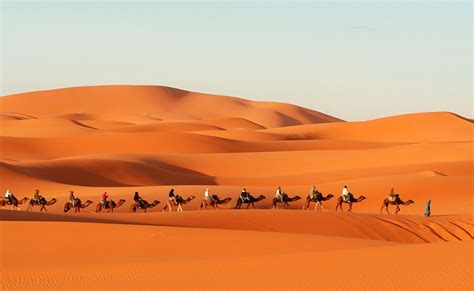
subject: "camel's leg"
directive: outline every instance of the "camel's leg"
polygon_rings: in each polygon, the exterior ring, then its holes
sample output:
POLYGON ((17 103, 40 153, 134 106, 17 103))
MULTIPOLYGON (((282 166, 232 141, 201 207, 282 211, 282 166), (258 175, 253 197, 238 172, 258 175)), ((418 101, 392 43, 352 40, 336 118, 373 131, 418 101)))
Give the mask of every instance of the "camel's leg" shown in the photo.
POLYGON ((396 209, 395 214, 398 214, 400 210, 400 205, 399 207, 398 203, 396 209))
POLYGON ((349 203, 349 208, 347 212, 349 212, 347 213, 351 212, 352 208, 352 203, 349 203))
POLYGON ((388 203, 385 207, 387 214, 390 214, 389 209, 389 207, 388 203))
POLYGON ((325 211, 324 207, 322 203, 320 203, 321 208, 323 212, 325 211))

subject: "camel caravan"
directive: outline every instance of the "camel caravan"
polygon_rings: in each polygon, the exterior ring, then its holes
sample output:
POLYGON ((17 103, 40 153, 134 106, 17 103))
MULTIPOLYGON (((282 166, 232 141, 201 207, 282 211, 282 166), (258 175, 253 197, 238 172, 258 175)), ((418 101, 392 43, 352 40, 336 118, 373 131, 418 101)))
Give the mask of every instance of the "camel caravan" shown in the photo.
MULTIPOLYGON (((47 212, 46 206, 54 205, 57 201, 55 198, 48 200, 40 194, 40 190, 36 190, 33 198, 24 197, 18 200, 8 188, 5 195, 0 201, 0 206, 11 206, 12 210, 16 209, 21 211, 20 206, 24 204, 28 204, 26 211, 32 211, 35 206, 39 206, 40 212, 44 211, 47 212)), ((215 210, 225 205, 229 209, 229 204, 233 199, 230 197, 222 198, 215 194, 211 194, 208 187, 206 189, 198 210, 204 210, 210 207, 215 210)), ((192 195, 185 198, 181 195, 175 194, 174 189, 169 192, 168 199, 161 211, 171 212, 175 207, 177 212, 183 212, 183 206, 194 200, 196 196, 192 195)), ((333 194, 322 195, 313 185, 309 194, 303 204, 303 210, 309 210, 312 202, 315 203, 314 210, 317 210, 319 206, 322 211, 326 211, 322 203, 334 198, 333 194)), ((356 198, 345 185, 341 194, 337 199, 335 211, 341 210, 344 213, 343 205, 348 205, 347 212, 352 212, 353 203, 359 203, 365 200, 365 196, 361 195, 356 198)), ((403 201, 392 187, 390 194, 384 198, 380 211, 381 215, 384 209, 389 215, 389 205, 395 206, 395 214, 400 213, 400 205, 409 205, 415 202, 412 200, 403 201)), ((272 201, 272 209, 291 209, 290 204, 301 199, 298 195, 291 197, 283 191, 279 186, 272 201)), ((121 199, 116 202, 109 197, 106 191, 101 196, 101 201, 96 205, 95 212, 102 212, 113 213, 115 209, 121 207, 126 203, 126 199, 121 199)), ((130 205, 129 210, 131 213, 142 212, 146 213, 148 209, 157 207, 161 203, 158 199, 150 203, 141 197, 138 192, 135 192, 132 203, 130 205)), ((81 210, 90 207, 94 202, 90 200, 83 202, 80 198, 75 196, 73 191, 70 191, 69 198, 64 205, 64 213, 71 211, 79 214, 81 210)), ((237 199, 234 209, 241 209, 243 205, 246 205, 246 209, 255 208, 255 204, 265 199, 265 195, 253 196, 244 188, 237 199)))

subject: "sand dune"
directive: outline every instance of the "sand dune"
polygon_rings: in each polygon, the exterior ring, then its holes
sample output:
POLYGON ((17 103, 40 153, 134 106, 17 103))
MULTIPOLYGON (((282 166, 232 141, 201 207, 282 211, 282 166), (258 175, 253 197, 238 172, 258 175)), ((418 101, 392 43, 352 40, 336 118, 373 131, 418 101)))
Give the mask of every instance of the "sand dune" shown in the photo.
MULTIPOLYGON (((248 211, 245 216, 239 216, 243 224, 236 223, 235 216, 241 213, 228 211, 197 213, 187 213, 183 216, 168 214, 151 214, 153 223, 171 222, 187 225, 199 225, 212 228, 165 227, 161 226, 106 223, 64 222, 82 219, 101 219, 96 215, 87 217, 55 216, 2 211, 0 215, 11 214, 20 219, 44 220, 57 219, 62 222, 9 221, 0 223, 2 230, 12 235, 3 238, 2 259, 9 269, 2 269, 2 285, 5 290, 18 289, 53 289, 72 288, 76 289, 140 287, 159 286, 164 289, 185 288, 211 288, 280 289, 295 288, 299 289, 320 288, 329 289, 354 288, 413 288, 418 289, 447 288, 461 290, 469 289, 472 283, 472 241, 467 236, 469 231, 472 240, 472 217, 453 217, 461 227, 449 236, 463 236, 467 241, 462 242, 410 244, 387 241, 380 234, 409 238, 415 241, 430 237, 435 241, 445 240, 447 233, 444 228, 447 224, 452 229, 457 227, 450 223, 448 217, 441 217, 433 220, 404 217, 390 221, 373 216, 337 216, 329 213, 313 215, 303 212, 275 216, 266 211, 248 211), (300 234, 312 229, 321 232, 317 225, 323 225, 325 231, 337 229, 351 232, 355 236, 374 236, 371 240, 331 235, 300 234), (32 246, 27 240, 16 239, 25 235, 43 238, 32 246), (6 251, 13 247, 30 250, 16 254, 6 251), (97 245, 104 246, 109 255, 104 257, 103 250, 97 245), (248 228, 253 230, 234 230, 235 226, 248 228), (316 219, 314 224, 306 224, 307 219, 316 219), (79 256, 72 261, 71 250, 79 256), (376 224, 379 229, 370 229, 369 224, 376 224), (246 279, 245 285, 239 280, 243 275, 246 279), (211 274, 219 279, 209 281, 211 274), (82 240, 91 235, 95 240, 82 240), (286 279, 282 280, 281 272, 287 274, 286 279), (457 257, 453 261, 446 253, 457 257), (416 260, 406 260, 411 257, 421 258, 416 260), (334 222, 339 227, 329 227, 334 222), (368 255, 376 260, 367 260, 368 255), (350 271, 356 269, 358 275, 350 271), (426 237, 418 236, 424 232, 426 237), (232 229, 214 229, 221 227, 232 229), (341 277, 341 271, 346 275, 341 277)), ((106 218, 121 223, 131 218, 121 215, 113 215, 106 218)), ((135 221, 143 221, 149 224, 149 215, 135 215, 135 221)))
POLYGON ((121 113, 151 114, 169 120, 173 120, 173 115, 178 119, 195 119, 245 116, 248 120, 266 127, 271 127, 309 123, 338 121, 338 119, 318 112, 288 104, 267 102, 261 103, 238 98, 190 92, 172 88, 157 86, 96 86, 92 87, 81 87, 42 91, 5 96, 0 101, 0 108, 6 112, 20 112, 37 116, 43 116, 83 112, 88 114, 121 113), (219 104, 218 109, 214 108, 209 104, 219 104), (169 116, 170 111, 177 112, 169 116), (45 106, 48 104, 54 104, 54 106, 45 106))
POLYGON ((32 197, 36 188, 48 199, 55 198, 59 202, 47 207, 48 213, 26 212, 24 203, 20 211, 0 210, 1 256, 1 290, 35 289, 244 289, 351 289, 445 289, 472 290, 473 189, 474 169, 474 125, 472 120, 447 112, 416 113, 359 122, 347 122, 316 111, 285 103, 257 102, 239 98, 199 93, 159 86, 89 86, 17 94, 0 97, 0 189, 9 189, 18 197, 32 197), (400 215, 380 214, 382 202, 393 186, 403 200, 413 200, 414 204, 401 206, 400 215), (336 197, 323 203, 327 211, 301 210, 312 184, 324 194, 332 193, 336 197), (353 214, 334 212, 336 200, 345 184, 356 197, 364 195, 367 199, 353 205, 353 214), (185 197, 194 194, 197 198, 183 206, 184 213, 162 213, 170 188, 185 197), (233 199, 219 210, 198 211, 205 187, 210 187, 211 193, 233 199), (256 210, 232 210, 243 187, 256 196, 263 194, 267 198, 255 204, 256 210), (95 213, 94 208, 104 190, 115 200, 126 199, 126 203, 112 213, 95 213), (303 199, 290 203, 290 210, 271 210, 276 186, 281 186, 289 196, 299 195, 303 199), (90 199, 95 203, 78 214, 62 212, 71 189, 84 201, 90 199), (135 190, 147 201, 160 200, 161 204, 145 213, 129 214, 129 207, 135 190), (431 202, 432 217, 423 217, 428 198, 431 202))
POLYGON ((411 114, 389 117, 362 122, 325 124, 317 125, 319 124, 279 128, 266 130, 265 132, 283 134, 296 138, 313 139, 349 140, 368 141, 399 142, 445 142, 472 141, 474 136, 474 129, 472 121, 449 112, 434 112, 432 113, 425 113, 411 114))

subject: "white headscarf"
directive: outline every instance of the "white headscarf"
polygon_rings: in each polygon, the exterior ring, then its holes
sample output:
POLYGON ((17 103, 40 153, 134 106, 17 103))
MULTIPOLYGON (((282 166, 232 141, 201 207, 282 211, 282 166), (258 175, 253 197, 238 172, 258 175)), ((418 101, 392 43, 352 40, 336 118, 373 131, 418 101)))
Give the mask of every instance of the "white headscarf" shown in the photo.
POLYGON ((8 188, 5 194, 5 197, 7 197, 11 196, 11 193, 9 189, 8 188))

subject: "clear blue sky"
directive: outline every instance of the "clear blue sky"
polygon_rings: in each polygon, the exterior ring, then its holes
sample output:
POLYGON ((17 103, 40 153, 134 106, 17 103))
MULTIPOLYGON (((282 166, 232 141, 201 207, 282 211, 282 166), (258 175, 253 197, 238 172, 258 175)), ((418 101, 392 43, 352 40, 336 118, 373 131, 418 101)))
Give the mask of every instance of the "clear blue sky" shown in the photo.
POLYGON ((423 111, 452 111, 472 118, 472 6, 471 1, 438 3, 428 1, 416 3, 310 2, 302 3, 280 2, 257 3, 249 2, 187 2, 171 3, 152 1, 138 3, 133 1, 63 2, 34 2, 2 1, 1 95, 20 92, 63 87, 102 84, 149 84, 164 85, 196 91, 237 96, 250 99, 290 102, 350 120, 361 120, 390 115, 423 111))

